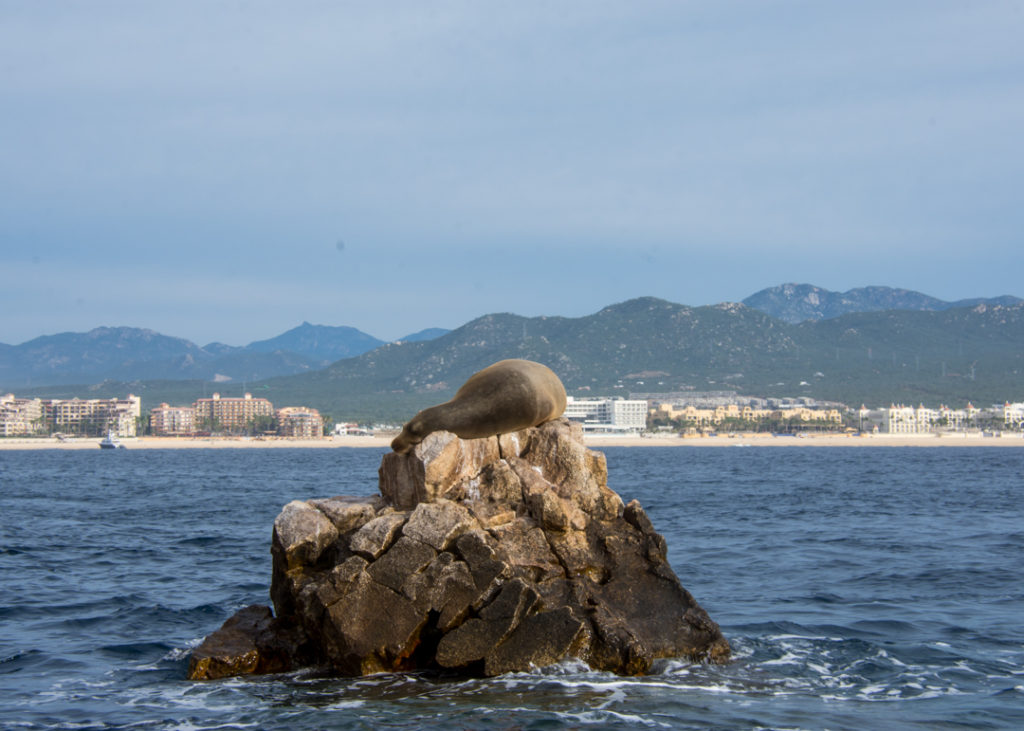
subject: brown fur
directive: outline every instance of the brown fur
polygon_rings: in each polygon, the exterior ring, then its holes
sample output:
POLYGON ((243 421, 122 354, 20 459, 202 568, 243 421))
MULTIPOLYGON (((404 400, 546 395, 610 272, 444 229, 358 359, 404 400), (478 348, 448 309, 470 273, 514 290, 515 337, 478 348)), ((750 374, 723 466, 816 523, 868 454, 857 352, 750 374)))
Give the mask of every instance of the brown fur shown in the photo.
POLYGON ((511 359, 498 362, 472 375, 450 401, 422 410, 408 422, 391 444, 393 451, 405 454, 432 432, 442 430, 452 432, 464 439, 485 437, 508 433, 540 424, 562 415, 566 405, 566 395, 564 387, 557 375, 546 366, 529 360, 511 359))

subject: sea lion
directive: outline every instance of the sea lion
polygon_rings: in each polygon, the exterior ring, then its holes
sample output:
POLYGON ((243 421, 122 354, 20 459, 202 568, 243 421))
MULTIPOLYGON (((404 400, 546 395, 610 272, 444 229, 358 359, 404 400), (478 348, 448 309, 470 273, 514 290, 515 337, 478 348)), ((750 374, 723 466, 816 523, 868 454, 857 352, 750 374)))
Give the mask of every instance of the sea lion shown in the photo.
POLYGON ((405 454, 432 432, 442 430, 452 432, 464 439, 479 438, 508 433, 540 424, 558 417, 564 412, 566 405, 566 392, 558 376, 546 366, 532 361, 517 359, 500 361, 472 375, 459 389, 450 401, 419 411, 403 428, 402 432, 391 443, 392 450, 400 454, 405 454))

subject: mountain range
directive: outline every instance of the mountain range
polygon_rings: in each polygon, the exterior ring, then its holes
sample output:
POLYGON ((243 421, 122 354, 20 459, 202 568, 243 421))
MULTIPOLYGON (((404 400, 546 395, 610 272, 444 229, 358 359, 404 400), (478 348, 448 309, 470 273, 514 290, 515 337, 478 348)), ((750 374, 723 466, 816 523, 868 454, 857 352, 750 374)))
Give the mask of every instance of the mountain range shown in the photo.
POLYGON ((794 324, 806 321, 829 319, 856 312, 871 312, 891 310, 941 311, 954 308, 969 307, 981 304, 992 305, 1010 305, 1022 302, 1020 298, 1007 295, 993 298, 975 298, 948 302, 911 290, 877 286, 871 286, 852 289, 845 292, 834 292, 808 284, 788 283, 762 290, 743 300, 743 304, 786 322, 794 324))
MULTIPOLYGON (((165 375, 143 378, 117 377, 115 365, 129 373, 133 363, 117 351, 116 342, 143 344, 156 356, 148 367, 189 358, 208 372, 240 354, 209 346, 181 355, 175 350, 192 344, 146 331, 108 328, 91 340, 79 334, 79 359, 94 370, 110 380, 87 387, 89 396, 141 394, 146 407, 163 401, 186 404, 216 388, 225 396, 249 390, 280 405, 303 404, 316 407, 337 419, 401 421, 421 407, 447 399, 471 373, 501 358, 520 357, 546 362, 561 376, 571 395, 582 396, 697 390, 730 390, 760 396, 803 396, 852 404, 993 402, 1024 399, 1024 304, 1020 300, 932 310, 904 309, 849 313, 791 323, 739 302, 693 308, 654 298, 640 298, 610 306, 584 318, 526 317, 504 313, 481 316, 453 331, 387 343, 320 368, 309 361, 302 372, 212 385, 208 377, 185 381, 165 375)), ((289 345, 311 353, 324 353, 320 335, 345 328, 323 330, 305 323, 262 346, 289 345)), ((65 397, 82 394, 83 388, 55 387, 30 389, 34 396, 65 397)), ((309 358, 282 348, 269 353, 247 350, 244 357, 309 358)), ((54 351, 48 366, 54 373, 61 367, 54 351)))
MULTIPOLYGON (((304 324, 273 338, 238 347, 216 342, 201 347, 185 339, 167 336, 147 329, 123 327, 99 327, 85 333, 63 333, 38 337, 17 346, 0 344, 0 386, 9 389, 41 385, 71 385, 106 380, 130 381, 143 380, 198 380, 218 382, 238 381, 251 382, 275 376, 296 374, 322 368, 337 360, 352 357, 382 346, 386 342, 354 328, 304 324)), ((446 334, 447 330, 432 328, 406 336, 399 342, 417 342, 446 334)))

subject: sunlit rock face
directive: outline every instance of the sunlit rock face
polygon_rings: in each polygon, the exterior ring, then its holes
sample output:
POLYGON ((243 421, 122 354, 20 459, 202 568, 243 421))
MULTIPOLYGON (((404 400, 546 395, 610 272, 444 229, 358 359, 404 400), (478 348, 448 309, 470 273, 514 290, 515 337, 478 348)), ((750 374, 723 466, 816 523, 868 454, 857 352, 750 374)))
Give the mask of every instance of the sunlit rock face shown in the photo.
POLYGON ((627 505, 608 487, 605 455, 585 448, 579 426, 561 418, 517 433, 466 441, 446 432, 434 432, 407 454, 386 453, 379 470, 381 498, 338 497, 288 503, 274 522, 272 596, 275 612, 250 606, 235 616, 194 651, 189 676, 195 679, 284 670, 309 665, 325 666, 344 676, 432 668, 487 675, 526 670, 573 658, 618 674, 646 674, 658 657, 683 657, 698 661, 724 662, 731 652, 717 625, 682 586, 667 562, 665 542, 636 500, 627 505))

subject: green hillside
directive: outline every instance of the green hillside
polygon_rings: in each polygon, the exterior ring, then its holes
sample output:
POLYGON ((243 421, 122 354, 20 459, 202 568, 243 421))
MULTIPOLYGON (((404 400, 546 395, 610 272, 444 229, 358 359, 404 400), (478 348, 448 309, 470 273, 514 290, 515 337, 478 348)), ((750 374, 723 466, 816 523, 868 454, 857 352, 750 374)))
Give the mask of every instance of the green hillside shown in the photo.
POLYGON ((142 396, 146 409, 161 402, 188 403, 215 390, 228 397, 248 390, 279 405, 310 405, 338 420, 401 422, 424 406, 448 399, 470 374, 503 358, 527 358, 548 364, 562 378, 570 395, 586 396, 686 390, 731 390, 757 396, 803 396, 851 404, 885 405, 891 402, 961 405, 969 400, 980 405, 1024 398, 1024 305, 959 308, 939 312, 899 311, 851 314, 827 320, 790 325, 738 303, 694 308, 648 297, 617 304, 582 318, 541 317, 527 318, 511 314, 488 314, 434 340, 386 345, 362 355, 336 362, 322 370, 246 384, 168 381, 102 384, 86 393, 70 388, 39 390, 37 395, 123 395, 127 390, 142 396))

